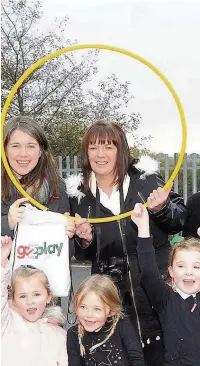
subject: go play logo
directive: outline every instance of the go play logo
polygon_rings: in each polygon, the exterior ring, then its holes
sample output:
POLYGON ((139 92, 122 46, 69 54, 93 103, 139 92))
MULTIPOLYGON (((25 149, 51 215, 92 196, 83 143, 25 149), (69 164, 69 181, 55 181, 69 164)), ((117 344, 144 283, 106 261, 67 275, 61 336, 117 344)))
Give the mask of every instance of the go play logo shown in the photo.
POLYGON ((39 246, 30 245, 28 246, 24 245, 20 245, 18 246, 16 251, 17 253, 17 258, 22 259, 26 258, 24 257, 28 257, 31 259, 38 259, 40 256, 45 255, 51 255, 55 254, 59 257, 61 254, 63 246, 63 243, 57 244, 49 244, 48 246, 46 242, 44 242, 43 245, 39 246))

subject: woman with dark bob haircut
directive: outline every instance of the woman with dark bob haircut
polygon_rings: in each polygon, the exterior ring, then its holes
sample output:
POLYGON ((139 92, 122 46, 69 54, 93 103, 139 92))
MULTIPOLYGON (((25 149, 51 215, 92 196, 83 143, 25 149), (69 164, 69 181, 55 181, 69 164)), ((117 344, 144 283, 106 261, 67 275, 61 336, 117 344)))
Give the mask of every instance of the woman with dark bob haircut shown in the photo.
MULTIPOLYGON (((108 123, 104 121, 98 121, 90 126, 85 132, 82 142, 82 175, 69 177, 67 181, 67 190, 70 200, 72 212, 83 217, 108 217, 132 210, 137 202, 149 202, 151 236, 153 236, 155 252, 159 269, 164 278, 167 274, 169 245, 168 234, 173 234, 180 231, 184 223, 187 211, 184 205, 183 200, 179 195, 169 191, 165 193, 162 188, 164 183, 161 177, 157 172, 158 164, 152 159, 148 157, 142 157, 138 162, 131 157, 125 133, 116 123, 108 123)), ((127 219, 92 225, 86 222, 76 223, 76 232, 75 255, 78 260, 88 260, 92 262, 92 274, 98 273, 110 275, 119 288, 124 310, 131 318, 134 325, 138 328, 140 337, 144 347, 144 354, 148 366, 161 366, 163 361, 163 346, 161 326, 157 316, 150 304, 146 294, 140 283, 140 274, 137 255, 137 228, 129 216, 127 219)))
MULTIPOLYGON (((11 119, 5 124, 4 137, 4 147, 8 162, 13 174, 25 190, 40 203, 49 208, 49 210, 63 214, 70 211, 69 200, 66 192, 66 188, 64 183, 59 175, 58 171, 50 150, 48 142, 41 127, 37 124, 35 120, 30 117, 21 115, 11 119)), ((21 196, 11 181, 5 169, 4 165, 2 165, 1 187, 2 191, 1 210, 1 235, 13 236, 13 231, 16 225, 23 219, 24 213, 24 207, 20 206, 27 200, 21 196)), ((66 222, 66 231, 70 239, 73 235, 75 230, 74 222, 69 218, 66 222)))

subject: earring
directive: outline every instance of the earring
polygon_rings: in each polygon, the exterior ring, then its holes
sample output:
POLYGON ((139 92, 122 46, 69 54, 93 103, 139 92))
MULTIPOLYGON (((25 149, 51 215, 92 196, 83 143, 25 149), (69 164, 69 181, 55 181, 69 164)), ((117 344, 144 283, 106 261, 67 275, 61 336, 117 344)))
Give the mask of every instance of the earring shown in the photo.
POLYGON ((174 277, 173 279, 172 277, 171 286, 174 292, 176 292, 176 285, 174 281, 174 277))

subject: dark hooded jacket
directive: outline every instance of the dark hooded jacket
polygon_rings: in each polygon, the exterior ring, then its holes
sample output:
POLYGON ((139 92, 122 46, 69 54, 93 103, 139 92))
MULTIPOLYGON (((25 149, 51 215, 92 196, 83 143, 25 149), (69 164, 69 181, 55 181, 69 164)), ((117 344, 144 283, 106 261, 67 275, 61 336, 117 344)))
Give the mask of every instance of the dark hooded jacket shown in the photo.
MULTIPOLYGON (((99 259, 105 261, 112 257, 124 257, 124 252, 122 242, 122 235, 125 235, 126 246, 128 257, 135 301, 135 307, 131 295, 129 275, 124 275, 123 280, 118 284, 125 309, 131 316, 134 322, 138 324, 136 320, 136 311, 139 318, 139 327, 140 327, 143 338, 161 335, 161 327, 157 316, 150 304, 147 296, 140 283, 140 273, 137 254, 137 228, 129 216, 127 219, 123 220, 94 225, 94 234, 93 241, 87 249, 82 249, 81 242, 77 239, 75 243, 75 257, 79 260, 90 260, 92 263, 92 274, 100 272, 97 262, 97 237, 100 236, 100 248, 99 259)), ((165 206, 158 212, 154 213, 150 212, 150 228, 156 255, 157 264, 161 274, 165 278, 167 274, 168 262, 168 255, 170 247, 168 235, 177 233, 182 229, 187 215, 187 211, 182 198, 177 194, 171 192, 165 206)), ((130 179, 130 183, 127 195, 124 201, 124 212, 132 210, 137 202, 141 202, 141 196, 146 200, 151 192, 159 187, 163 187, 164 183, 160 175, 155 173, 144 177, 144 172, 140 171, 134 166, 130 166, 129 173, 130 179)), ((92 213, 91 217, 96 217, 96 211, 97 201, 91 192, 85 192, 79 176, 76 181, 74 177, 69 178, 67 182, 68 192, 71 208, 73 214, 77 213, 83 217, 87 217, 88 207, 91 206, 92 213), (68 188, 74 184, 74 191, 68 188)), ((114 216, 111 211, 99 203, 100 208, 99 217, 105 217, 114 216)))

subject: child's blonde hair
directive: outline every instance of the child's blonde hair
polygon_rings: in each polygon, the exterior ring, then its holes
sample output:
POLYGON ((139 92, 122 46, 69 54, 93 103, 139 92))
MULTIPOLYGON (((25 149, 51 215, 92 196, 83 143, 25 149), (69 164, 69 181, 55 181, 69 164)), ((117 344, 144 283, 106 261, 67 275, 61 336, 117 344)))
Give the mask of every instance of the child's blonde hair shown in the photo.
POLYGON ((52 296, 52 298, 49 304, 47 304, 45 311, 42 316, 42 318, 46 318, 51 319, 57 323, 58 325, 62 326, 65 324, 66 320, 62 312, 62 310, 59 306, 55 306, 55 302, 53 294, 50 288, 50 286, 48 278, 45 273, 41 270, 40 269, 29 266, 23 266, 23 265, 14 270, 11 280, 11 285, 10 294, 13 300, 14 298, 15 288, 15 284, 18 277, 27 278, 32 276, 36 274, 39 275, 47 292, 47 294, 52 296))
MULTIPOLYGON (((110 318, 111 322, 109 329, 107 330, 108 334, 102 342, 91 347, 89 351, 92 351, 103 344, 111 337, 122 314, 122 306, 118 290, 110 277, 106 275, 101 275, 97 274, 91 276, 82 283, 74 296, 73 302, 74 308, 75 313, 77 313, 78 308, 81 303, 86 295, 90 292, 94 292, 101 300, 105 305, 109 306, 110 310, 113 314, 110 318)), ((78 327, 78 336, 80 347, 80 352, 83 357, 85 353, 85 349, 82 343, 82 340, 84 336, 84 329, 83 327, 79 322, 78 327)))
MULTIPOLYGON (((179 243, 178 243, 172 247, 169 256, 169 266, 171 267, 173 264, 175 256, 177 252, 182 250, 191 251, 199 251, 200 253, 200 239, 192 237, 190 238, 188 238, 179 243)), ((168 270, 168 281, 167 281, 169 285, 172 285, 173 280, 172 279, 168 270)))

